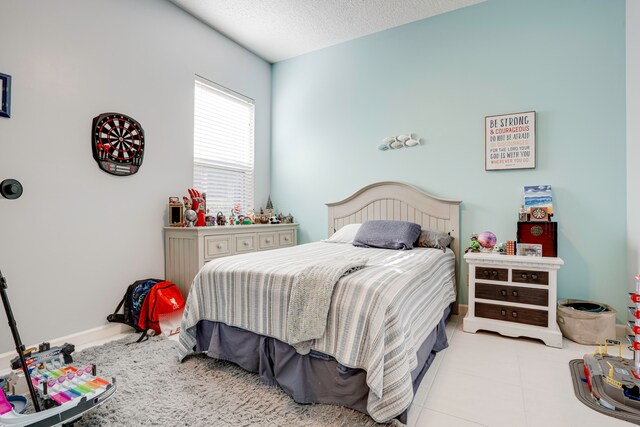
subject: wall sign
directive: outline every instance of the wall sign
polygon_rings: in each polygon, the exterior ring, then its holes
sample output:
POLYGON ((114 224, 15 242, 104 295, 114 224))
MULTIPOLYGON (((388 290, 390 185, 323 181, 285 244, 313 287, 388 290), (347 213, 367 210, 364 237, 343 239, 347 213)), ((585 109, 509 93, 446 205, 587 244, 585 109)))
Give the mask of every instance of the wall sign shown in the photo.
POLYGON ((491 116, 485 116, 485 170, 531 169, 536 167, 536 111, 491 116))
POLYGON ((0 117, 10 117, 10 111, 11 89, 11 76, 6 74, 0 73, 0 117))

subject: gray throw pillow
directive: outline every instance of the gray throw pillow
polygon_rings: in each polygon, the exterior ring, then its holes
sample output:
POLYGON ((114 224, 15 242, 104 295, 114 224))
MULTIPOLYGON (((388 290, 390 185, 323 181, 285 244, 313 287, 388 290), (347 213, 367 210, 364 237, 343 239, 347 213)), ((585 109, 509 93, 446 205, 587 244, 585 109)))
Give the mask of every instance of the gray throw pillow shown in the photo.
POLYGON ((364 222, 357 232, 353 242, 353 246, 374 248, 399 249, 412 249, 415 242, 420 234, 421 228, 418 224, 405 221, 372 220, 364 222))
POLYGON ((417 247, 421 247, 441 249, 445 252, 447 248, 454 239, 447 233, 430 230, 422 230, 416 244, 417 247))

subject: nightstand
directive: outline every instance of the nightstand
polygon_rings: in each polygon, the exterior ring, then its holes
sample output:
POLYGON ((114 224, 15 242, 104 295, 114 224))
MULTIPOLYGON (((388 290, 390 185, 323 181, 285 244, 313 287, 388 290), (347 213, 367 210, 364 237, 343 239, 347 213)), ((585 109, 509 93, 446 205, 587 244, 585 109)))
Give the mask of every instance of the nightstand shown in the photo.
POLYGON ((463 331, 474 333, 480 330, 494 331, 506 336, 515 337, 522 336, 541 339, 547 346, 562 348, 562 336, 556 321, 557 293, 557 270, 565 263, 562 259, 554 257, 543 257, 515 256, 486 253, 467 253, 464 257, 469 266, 469 281, 468 312, 463 321, 463 331))

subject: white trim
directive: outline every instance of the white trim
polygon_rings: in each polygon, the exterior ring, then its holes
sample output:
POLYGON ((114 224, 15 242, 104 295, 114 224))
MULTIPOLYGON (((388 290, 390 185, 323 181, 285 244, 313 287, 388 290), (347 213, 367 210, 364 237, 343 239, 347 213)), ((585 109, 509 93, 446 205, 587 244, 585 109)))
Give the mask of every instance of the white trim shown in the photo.
MULTIPOLYGON (((127 332, 133 331, 132 327, 122 324, 114 323, 104 325, 58 338, 51 339, 45 341, 49 342, 52 347, 62 345, 65 343, 73 344, 76 348, 83 345, 96 341, 101 340, 127 332)), ((17 356, 16 350, 0 354, 0 374, 8 373, 11 359, 17 356)), ((33 347, 38 347, 38 343, 31 345, 26 345, 26 349, 33 347)))
POLYGON ((626 121, 627 125, 626 134, 626 164, 627 170, 626 174, 627 192, 627 238, 628 282, 629 290, 634 283, 633 277, 640 272, 640 225, 637 220, 640 209, 640 166, 640 125, 636 119, 640 114, 640 68, 640 0, 626 0, 626 121))

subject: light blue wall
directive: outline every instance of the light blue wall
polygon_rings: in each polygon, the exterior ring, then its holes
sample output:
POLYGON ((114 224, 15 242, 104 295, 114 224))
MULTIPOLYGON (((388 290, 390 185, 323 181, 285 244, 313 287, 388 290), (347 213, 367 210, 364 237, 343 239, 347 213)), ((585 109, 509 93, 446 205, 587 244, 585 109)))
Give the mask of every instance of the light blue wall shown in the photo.
MULTIPOLYGON (((411 183, 439 196, 462 200, 462 224, 463 246, 469 233, 493 230, 501 241, 515 239, 517 211, 521 203, 523 185, 552 184, 559 231, 559 255, 567 262, 559 275, 559 296, 593 299, 610 303, 621 311, 626 304, 625 93, 625 5, 623 0, 490 0, 485 3, 382 32, 273 65, 272 124, 272 197, 278 210, 292 213, 301 224, 300 243, 326 238, 327 211, 324 203, 340 200, 366 184, 387 179, 411 183), (538 167, 534 170, 486 172, 484 168, 483 116, 531 110, 537 111, 538 167), (384 137, 412 131, 428 141, 423 147, 388 152, 375 149, 384 137)), ((466 302, 466 265, 461 279, 462 299, 466 302)))

